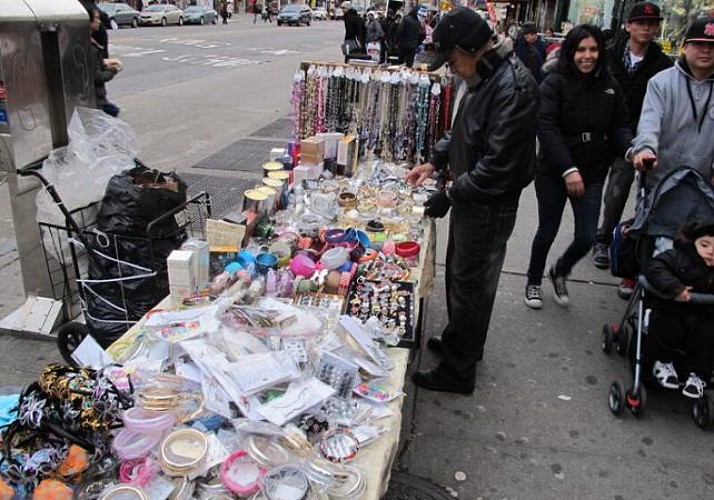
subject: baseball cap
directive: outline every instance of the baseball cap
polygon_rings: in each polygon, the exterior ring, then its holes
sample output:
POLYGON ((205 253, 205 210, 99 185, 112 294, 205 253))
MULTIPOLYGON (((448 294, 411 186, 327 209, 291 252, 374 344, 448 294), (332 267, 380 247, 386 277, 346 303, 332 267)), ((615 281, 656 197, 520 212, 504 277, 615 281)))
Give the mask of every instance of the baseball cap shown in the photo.
POLYGON ((457 47, 467 52, 476 52, 490 39, 493 33, 483 18, 471 9, 464 7, 460 7, 450 11, 442 17, 435 28, 432 37, 432 41, 438 52, 429 68, 430 72, 444 65, 448 60, 452 50, 457 47))
POLYGON ((689 27, 686 32, 684 41, 685 43, 694 41, 699 42, 714 42, 714 17, 705 17, 694 21, 689 27))
POLYGON ((630 11, 627 21, 644 20, 656 20, 660 21, 663 19, 660 8, 659 6, 651 2, 641 2, 635 4, 630 11))

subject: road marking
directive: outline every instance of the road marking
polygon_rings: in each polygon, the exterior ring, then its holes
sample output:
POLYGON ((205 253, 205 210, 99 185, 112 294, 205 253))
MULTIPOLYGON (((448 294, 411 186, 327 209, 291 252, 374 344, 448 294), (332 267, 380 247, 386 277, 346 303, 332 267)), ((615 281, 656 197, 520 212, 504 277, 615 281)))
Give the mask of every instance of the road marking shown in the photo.
POLYGON ((222 68, 232 68, 244 66, 259 65, 263 62, 258 61, 234 57, 216 55, 202 54, 200 55, 183 55, 172 57, 163 57, 162 60, 168 62, 176 62, 184 64, 207 66, 222 68))
POLYGON ((228 42, 210 42, 206 40, 198 39, 183 39, 174 37, 172 38, 166 38, 157 41, 160 43, 166 43, 180 45, 191 46, 202 49, 213 49, 223 47, 230 47, 232 44, 228 42))
POLYGON ((114 54, 115 53, 119 53, 123 57, 143 57, 143 56, 167 52, 163 49, 158 49, 138 47, 122 45, 117 45, 109 44, 109 51, 114 54))
POLYGON ((249 48, 248 51, 258 52, 262 54, 270 55, 274 55, 278 56, 283 55, 299 54, 303 52, 287 49, 281 49, 259 48, 249 48))

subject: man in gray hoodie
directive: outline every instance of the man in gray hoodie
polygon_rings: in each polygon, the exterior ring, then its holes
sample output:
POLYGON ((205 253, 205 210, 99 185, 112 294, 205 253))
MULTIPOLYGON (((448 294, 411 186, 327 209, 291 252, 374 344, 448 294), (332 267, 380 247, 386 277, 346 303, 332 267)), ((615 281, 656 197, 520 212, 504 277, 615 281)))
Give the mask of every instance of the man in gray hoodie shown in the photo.
POLYGON ((685 166, 693 167, 708 178, 712 178, 714 157, 714 18, 709 17, 695 20, 685 34, 683 57, 673 67, 659 73, 649 81, 636 137, 627 155, 637 170, 646 171, 645 187, 649 192, 670 171, 685 166))

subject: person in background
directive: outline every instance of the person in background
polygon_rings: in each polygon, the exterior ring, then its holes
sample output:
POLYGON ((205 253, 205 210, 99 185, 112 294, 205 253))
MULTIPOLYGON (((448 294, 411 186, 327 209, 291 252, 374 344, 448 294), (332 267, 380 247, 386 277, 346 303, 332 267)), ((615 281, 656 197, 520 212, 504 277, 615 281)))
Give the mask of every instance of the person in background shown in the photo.
POLYGON ((470 8, 455 8, 444 15, 434 30, 433 41, 438 50, 429 70, 436 70, 448 61, 452 72, 462 78, 455 97, 452 131, 434 145, 430 162, 413 167, 405 178, 410 184, 420 185, 437 171, 448 171, 453 181, 450 187, 431 196, 425 204, 425 215, 437 218, 443 217, 451 210, 446 261, 446 281, 448 322, 441 337, 435 336, 429 339, 426 347, 442 356, 436 368, 416 372, 412 379, 418 387, 430 390, 468 394, 474 392, 477 362, 482 358, 508 240, 514 228, 521 191, 531 182, 535 163, 535 141, 539 98, 537 84, 510 48, 510 42, 494 41, 492 32, 487 23, 470 8))
POLYGON ((419 6, 413 6, 408 13, 402 20, 397 31, 399 63, 411 68, 413 65, 417 49, 425 37, 425 31, 418 17, 419 6))
POLYGON ((222 24, 228 24, 229 13, 228 10, 228 3, 224 1, 220 3, 220 15, 222 19, 222 24))
POLYGON ((603 35, 605 42, 606 49, 609 50, 611 49, 615 41, 615 31, 611 29, 604 29, 603 31, 603 35))
POLYGON ((379 43, 381 49, 381 42, 384 37, 384 32, 373 11, 367 12, 366 33, 366 43, 379 43))
MULTIPOLYGON (((112 79, 123 68, 119 60, 104 58, 102 47, 90 36, 90 47, 92 58, 96 104, 96 108, 102 110, 106 113, 114 117, 118 116, 120 109, 108 100, 105 84, 112 79)), ((90 12, 92 16, 90 26, 91 33, 98 31, 101 24, 101 18, 99 9, 94 9, 90 12)))
POLYGON ((90 22, 91 23, 93 19, 93 11, 99 11, 101 22, 97 29, 91 29, 91 37, 99 48, 100 48, 103 58, 109 58, 108 47, 108 32, 106 27, 109 23, 109 17, 103 10, 99 9, 95 3, 82 0, 82 4, 86 10, 88 14, 90 22))
MULTIPOLYGON (((344 14, 343 19, 345 31, 344 41, 348 43, 356 42, 356 48, 350 52, 365 52, 366 42, 366 28, 364 19, 360 17, 356 10, 352 6, 350 1, 344 1, 341 5, 344 14)), ((348 62, 348 53, 345 53, 345 62, 348 62)))
POLYGON ((577 25, 567 35, 562 45, 556 70, 548 74, 540 86, 541 96, 541 110, 538 122, 538 137, 540 144, 535 180, 539 224, 532 243, 525 292, 525 305, 537 310, 543 306, 542 281, 548 254, 559 230, 566 202, 570 200, 574 216, 574 237, 567 249, 548 270, 548 276, 554 288, 554 299, 559 306, 567 307, 570 301, 566 281, 576 263, 591 251, 596 235, 603 185, 614 156, 624 154, 633 136, 629 123, 623 92, 608 71, 604 41, 601 30, 591 24, 577 25))
POLYGON ((531 72, 538 83, 542 82, 543 76, 541 70, 546 57, 546 48, 544 42, 539 39, 535 23, 531 22, 527 22, 523 24, 521 34, 516 41, 515 48, 515 52, 524 64, 531 72))
POLYGON ((634 168, 645 173, 643 185, 647 195, 638 205, 637 210, 647 210, 653 189, 665 175, 672 171, 686 166, 697 170, 706 178, 713 181, 714 142, 714 18, 700 18, 693 22, 685 32, 683 54, 673 66, 652 77, 648 83, 636 136, 626 157, 631 158, 634 168))
POLYGON ((690 398, 701 398, 714 368, 714 309, 710 306, 698 304, 688 304, 691 293, 714 294, 714 219, 698 223, 690 223, 683 226, 674 242, 674 248, 658 254, 649 262, 645 272, 648 282, 664 299, 653 294, 649 297, 651 312, 647 337, 647 358, 653 362, 653 375, 659 384, 669 389, 679 389, 681 385, 675 365, 689 375, 681 393, 690 398), (684 356, 679 355, 683 350, 684 356))
POLYGON ((387 34, 389 42, 388 56, 397 57, 398 59, 399 51, 399 38, 398 34, 399 30, 402 20, 402 14, 398 12, 395 16, 394 20, 390 27, 389 31, 387 34))
POLYGON ((256 1, 253 5, 253 11, 254 15, 253 20, 253 24, 256 24, 257 20, 261 15, 262 9, 262 5, 257 2, 256 1))
MULTIPOLYGON (((634 133, 637 129, 648 82, 656 74, 672 66, 672 61, 662 51, 654 39, 658 33, 662 18, 660 8, 651 2, 642 2, 634 5, 629 14, 625 25, 626 35, 618 39, 609 50, 609 63, 612 74, 623 89, 629 113, 629 121, 634 133)), ((593 261, 595 266, 601 269, 609 269, 609 249, 614 228, 621 220, 634 178, 634 170, 631 164, 623 158, 617 157, 612 165, 603 201, 602 222, 598 230, 597 239, 593 249, 593 261)), ((617 291, 622 298, 629 298, 635 285, 634 279, 627 279, 622 281, 617 291)))
POLYGON ((390 39, 389 34, 395 18, 393 9, 388 9, 385 17, 382 19, 380 21, 383 33, 382 45, 382 49, 380 57, 380 63, 385 63, 387 55, 389 51, 390 39))
POLYGON ((141 0, 137 0, 136 5, 136 10, 140 12, 143 10, 143 1, 141 0))

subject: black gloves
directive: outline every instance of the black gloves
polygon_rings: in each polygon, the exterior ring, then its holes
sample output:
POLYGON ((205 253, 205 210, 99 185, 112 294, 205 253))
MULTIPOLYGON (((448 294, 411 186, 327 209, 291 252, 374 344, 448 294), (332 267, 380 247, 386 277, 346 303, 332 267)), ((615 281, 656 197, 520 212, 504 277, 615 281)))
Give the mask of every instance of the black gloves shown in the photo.
POLYGON ((428 199, 424 204, 425 208, 424 215, 434 218, 443 218, 448 212, 451 204, 447 195, 444 191, 440 191, 428 198, 428 199))

